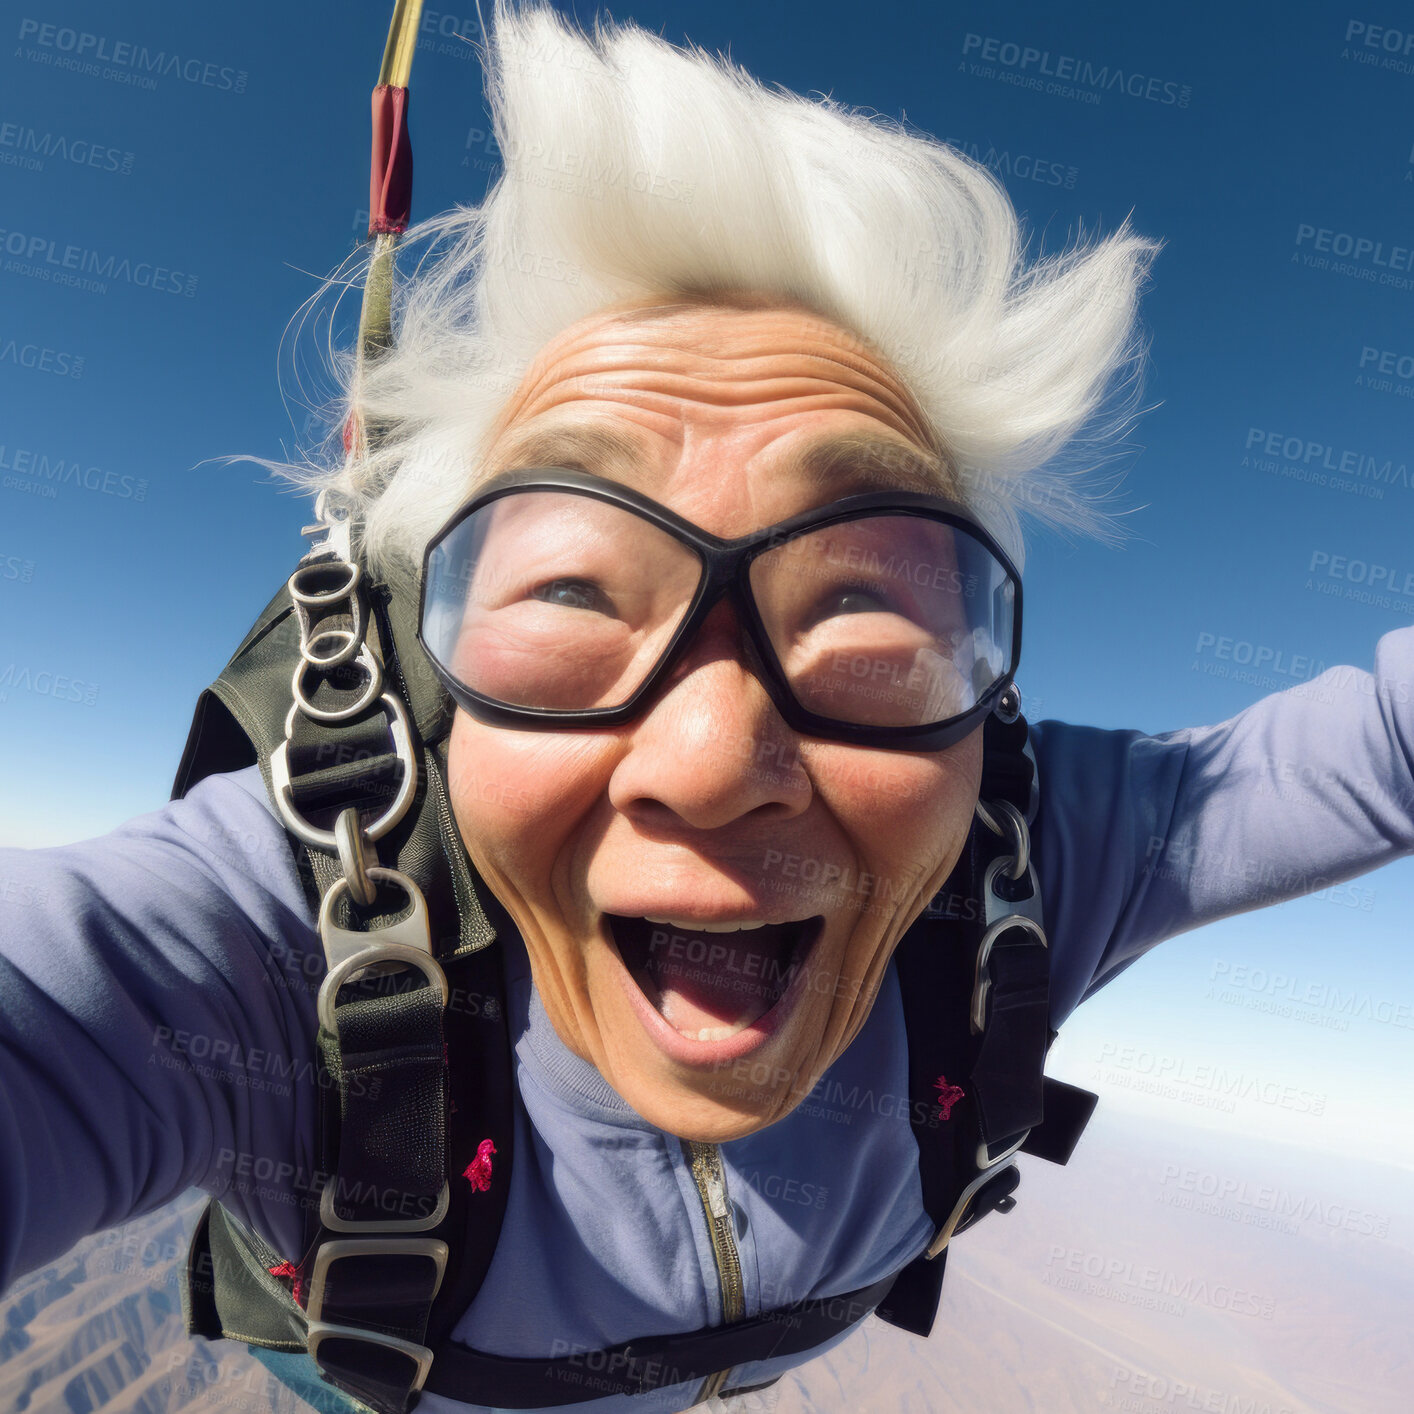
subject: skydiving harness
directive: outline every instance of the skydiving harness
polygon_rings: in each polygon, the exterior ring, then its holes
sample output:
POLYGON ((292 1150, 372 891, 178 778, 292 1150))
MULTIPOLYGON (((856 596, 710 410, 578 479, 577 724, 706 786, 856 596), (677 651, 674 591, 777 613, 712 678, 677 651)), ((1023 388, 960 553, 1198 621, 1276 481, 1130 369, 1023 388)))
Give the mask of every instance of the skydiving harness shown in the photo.
POLYGON ((417 584, 397 571, 369 583, 351 545, 351 525, 321 499, 307 535, 328 530, 260 615, 216 682, 201 694, 172 793, 178 799, 205 776, 257 764, 295 850, 323 945, 326 970, 317 997, 317 1168, 325 1183, 303 1203, 303 1252, 280 1255, 215 1200, 208 1203, 191 1242, 182 1295, 188 1333, 312 1356, 322 1380, 381 1414, 405 1414, 424 1390, 477 1404, 530 1410, 702 1380, 698 1398, 717 1392, 729 1368, 813 1350, 869 1313, 925 1337, 935 1321, 949 1240, 990 1212, 1013 1208, 1018 1151, 1066 1163, 1096 1098, 1042 1074, 1049 1043, 1049 959, 1027 829, 1036 809, 1035 765, 1014 688, 986 723, 981 798, 970 837, 950 878, 895 951, 907 1036, 911 1127, 918 1145, 923 1202, 937 1230, 925 1254, 870 1287, 683 1334, 647 1335, 601 1351, 550 1359, 492 1356, 448 1339, 485 1279, 504 1218, 514 1157, 515 1092, 500 935, 515 927, 473 868, 450 811, 446 745, 455 709, 416 642, 417 584))

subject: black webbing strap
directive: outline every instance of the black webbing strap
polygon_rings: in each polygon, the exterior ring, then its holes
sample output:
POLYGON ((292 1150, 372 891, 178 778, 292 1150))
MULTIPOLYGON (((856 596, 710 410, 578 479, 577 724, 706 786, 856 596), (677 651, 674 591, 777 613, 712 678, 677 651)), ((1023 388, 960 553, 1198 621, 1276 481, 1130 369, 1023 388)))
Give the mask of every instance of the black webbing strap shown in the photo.
POLYGON ((873 1311, 894 1281, 893 1275, 850 1293, 789 1305, 733 1324, 680 1334, 642 1338, 599 1350, 553 1359, 534 1359, 493 1356, 450 1342, 438 1349, 426 1387, 434 1393, 510 1410, 557 1407, 613 1395, 639 1395, 682 1383, 699 1382, 721 1370, 807 1352, 848 1329, 873 1311))
POLYGON ((1098 1102, 1096 1094, 1047 1076, 1044 1082, 1044 1121, 1031 1130, 1020 1151, 1062 1166, 1068 1162, 1098 1102))
MULTIPOLYGON (((942 1235, 963 1231, 991 1211, 1010 1211, 1020 1174, 1014 1163, 987 1164, 988 1151, 1000 1159, 1024 1136, 1022 1151, 1065 1163, 1093 1106, 1095 1096, 1044 1078, 1044 1058, 1054 1034, 1049 1029, 1049 950, 1034 931, 1018 925, 995 934, 983 967, 978 951, 988 930, 989 905, 984 888, 987 866, 1010 846, 979 821, 934 907, 909 930, 896 953, 909 1047, 910 1114, 919 1150, 924 1207, 942 1235), (979 1035, 973 1028, 973 1004, 981 995, 984 1025, 979 1035), (977 988, 985 975, 986 993, 977 988)), ((1006 724, 994 715, 985 722, 982 800, 1007 800, 1028 817, 1034 812, 1034 760, 1026 748, 1028 729, 1024 717, 1006 724)), ((879 1311, 880 1318, 916 1334, 929 1335, 937 1314, 947 1246, 934 1259, 921 1256, 905 1267, 879 1311)))
POLYGON ((983 1140, 993 1146, 1041 1123, 1043 1116, 1043 1074, 1048 1041, 1049 961, 1047 949, 1030 933, 1018 928, 1004 934, 992 948, 987 969, 990 980, 986 1025, 971 1070, 971 1088, 983 1140))
POLYGON ((338 1156, 331 1193, 333 1213, 341 1221, 368 1223, 427 1218, 434 1212, 446 1181, 446 1095, 442 1009, 438 992, 430 986, 379 995, 380 985, 425 981, 420 974, 406 972, 361 980, 340 992, 371 991, 375 994, 337 1006, 338 1036, 321 1027, 317 1040, 326 1069, 341 1101, 337 1132, 329 1148, 338 1156))
MULTIPOLYGON (((418 970, 367 976, 340 990, 337 1036, 320 1031, 316 1185, 298 1196, 306 1220, 301 1251, 277 1253, 216 1203, 209 1204, 193 1238, 182 1296, 190 1332, 284 1350, 303 1350, 317 1274, 321 1324, 434 1346, 443 1341, 476 1295, 494 1254, 510 1187, 515 1094, 500 950, 488 947, 504 920, 476 877, 452 821, 442 745, 453 717, 450 700, 414 643, 418 595, 414 578, 365 585, 369 611, 365 637, 385 668, 385 689, 406 704, 419 778, 413 806, 379 845, 380 858, 416 880, 427 902, 435 954, 451 991, 446 1011, 434 1018, 433 993, 418 970), (378 1254, 350 1250, 364 1234, 327 1229, 320 1221, 321 1189, 327 1185, 335 1216, 347 1221, 426 1214, 447 1184, 448 1214, 432 1231, 392 1235, 378 1254), (487 1140, 494 1146, 494 1177, 484 1185, 464 1178, 487 1140), (425 1253, 399 1248, 444 1241, 448 1261, 434 1302, 435 1265, 425 1253), (299 1275, 275 1277, 270 1270, 292 1267, 299 1275)), ((301 641, 287 586, 270 599, 216 683, 201 696, 172 792, 180 797, 205 776, 258 762, 271 790, 271 755, 283 739, 301 641)), ((382 812, 401 782, 385 706, 375 701, 350 722, 320 723, 296 711, 287 752, 294 808, 313 825, 331 829, 339 809, 355 804, 368 821, 382 812)), ((318 1338, 316 1359, 337 1386, 376 1408, 404 1409, 416 1371, 391 1347, 326 1332, 318 1338)), ((401 889, 381 887, 368 910, 343 900, 351 928, 382 927, 407 908, 401 889)), ((301 681, 316 706, 337 707, 360 687, 358 675, 308 673, 301 681)), ((331 856, 296 846, 311 905, 342 872, 331 856)))

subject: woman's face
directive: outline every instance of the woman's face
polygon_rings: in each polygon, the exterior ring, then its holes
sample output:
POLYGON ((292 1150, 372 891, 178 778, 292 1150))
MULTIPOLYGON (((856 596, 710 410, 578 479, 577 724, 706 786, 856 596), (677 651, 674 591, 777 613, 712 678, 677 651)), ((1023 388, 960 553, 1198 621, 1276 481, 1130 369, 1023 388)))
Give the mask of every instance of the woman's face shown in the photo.
MULTIPOLYGON (((865 1022, 893 947, 952 869, 968 833, 981 773, 981 729, 942 753, 887 751, 809 738, 789 729, 744 661, 739 624, 723 599, 642 717, 619 728, 538 731, 492 727, 457 712, 448 749, 452 806, 472 860, 522 931, 540 998, 560 1037, 649 1122, 682 1137, 717 1143, 779 1121, 804 1098, 865 1022)), ((914 401, 894 374, 845 330, 798 308, 686 305, 667 315, 611 308, 570 327, 542 350, 496 425, 485 470, 574 465, 635 487, 717 537, 736 537, 862 490, 938 488, 937 465, 914 401)))

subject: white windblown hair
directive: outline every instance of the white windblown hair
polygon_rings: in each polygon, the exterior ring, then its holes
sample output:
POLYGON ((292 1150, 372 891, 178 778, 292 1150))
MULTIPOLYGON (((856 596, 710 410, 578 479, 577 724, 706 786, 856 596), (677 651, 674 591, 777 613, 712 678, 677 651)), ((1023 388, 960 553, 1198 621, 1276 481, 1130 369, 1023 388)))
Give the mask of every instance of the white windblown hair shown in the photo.
POLYGON ((505 169, 482 205, 457 208, 412 228, 404 246, 423 255, 395 292, 396 347, 373 364, 355 389, 348 359, 340 365, 345 397, 387 435, 357 470, 281 467, 287 478, 342 500, 363 523, 362 554, 376 573, 394 557, 418 561, 429 538, 474 486, 486 435, 534 354, 563 328, 613 302, 659 296, 665 301, 746 291, 798 302, 860 336, 900 372, 955 471, 958 492, 1020 561, 1019 509, 1071 528, 1104 533, 1110 522, 1073 472, 1053 464, 1059 450, 1083 433, 1087 449, 1111 440, 1131 416, 1141 347, 1135 320, 1137 294, 1155 245, 1128 230, 1029 264, 1010 199, 992 174, 954 149, 885 118, 764 86, 724 57, 677 48, 632 24, 599 21, 590 37, 539 4, 497 0, 486 60, 488 98, 505 169))

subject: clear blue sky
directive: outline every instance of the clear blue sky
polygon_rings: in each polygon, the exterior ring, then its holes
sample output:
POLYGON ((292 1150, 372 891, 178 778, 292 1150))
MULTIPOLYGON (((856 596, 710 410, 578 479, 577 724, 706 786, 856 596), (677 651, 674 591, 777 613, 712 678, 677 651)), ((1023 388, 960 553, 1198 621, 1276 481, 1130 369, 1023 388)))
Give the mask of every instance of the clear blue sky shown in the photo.
MULTIPOLYGON (((1399 469, 1414 459, 1414 41, 1407 9, 1388 4, 1126 6, 670 3, 648 0, 615 10, 668 36, 726 50, 763 79, 899 116, 997 165, 1042 250, 1124 219, 1165 242, 1144 311, 1152 342, 1146 416, 1124 463, 1132 540, 1120 551, 1041 535, 1031 542, 1022 684, 1036 715, 1155 731, 1223 719, 1268 688, 1203 670, 1261 650, 1277 686, 1309 674, 1295 659, 1369 666, 1378 636, 1414 617, 1414 578, 1397 605, 1362 602, 1356 575, 1311 574, 1342 559, 1385 571, 1384 592, 1414 572, 1414 493, 1399 469), (1386 480, 1327 471, 1334 487, 1280 473, 1370 457, 1386 480), (1271 457, 1278 471, 1242 464, 1271 433, 1301 449, 1271 457)), ((280 457, 297 435, 276 386, 277 347, 292 312, 357 240, 366 198, 367 104, 387 18, 384 4, 251 3, 213 7, 163 0, 63 0, 10 9, 0 69, 0 587, 0 724, 6 745, 0 840, 37 845, 94 834, 165 801, 194 702, 301 552, 305 506, 254 467, 211 460, 233 452, 280 457), (13 269, 52 243, 167 271, 157 291, 119 277, 98 293, 13 269), (178 57, 153 87, 123 82, 125 43, 178 57), (29 489, 39 457, 82 468, 50 497, 29 489)), ((1369 909, 1320 900, 1267 911, 1167 945, 1076 1017, 1063 1052, 1081 1075, 1102 1037, 1122 1031, 1261 1058, 1340 1089, 1351 1134, 1360 1104, 1387 1101, 1410 1032, 1372 1024, 1338 1035, 1201 1001, 1215 959, 1282 966, 1303 976, 1414 998, 1407 934, 1414 879, 1407 861, 1372 877, 1369 909)), ((489 174, 464 160, 485 123, 477 63, 453 32, 476 35, 472 0, 427 9, 427 34, 413 73, 418 215, 481 198, 489 174)), ((1289 1134, 1278 1115, 1275 1136, 1335 1147, 1338 1125, 1289 1134)))

